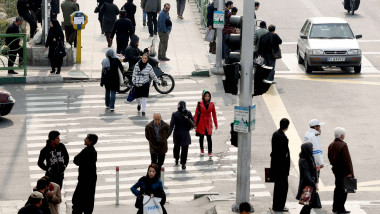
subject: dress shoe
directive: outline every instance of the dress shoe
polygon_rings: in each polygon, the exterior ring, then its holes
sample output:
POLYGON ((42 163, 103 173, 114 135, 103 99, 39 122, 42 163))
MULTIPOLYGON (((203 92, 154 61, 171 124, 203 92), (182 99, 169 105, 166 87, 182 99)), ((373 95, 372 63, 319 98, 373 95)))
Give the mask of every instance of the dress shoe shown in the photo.
POLYGON ((159 58, 159 60, 164 61, 170 61, 170 59, 166 57, 161 57, 163 58, 159 58))
POLYGON ((282 208, 284 209, 272 209, 273 211, 278 212, 288 212, 290 211, 286 208, 282 208))
POLYGON ((179 161, 177 160, 175 160, 175 165, 178 165, 179 161))
POLYGON ((352 211, 344 210, 342 211, 337 211, 337 214, 341 214, 350 213, 352 211))
POLYGON ((143 26, 146 26, 146 22, 143 22, 143 26))
POLYGON ((154 32, 154 35, 157 35, 157 32, 154 32))
POLYGON ((153 37, 153 34, 148 35, 151 37, 153 37))
POLYGON ((186 165, 184 164, 182 164, 182 168, 183 170, 186 169, 186 165))
POLYGON ((60 71, 62 70, 58 69, 56 73, 56 74, 60 74, 60 71))
POLYGON ((145 112, 142 112, 142 116, 145 116, 145 112))
POLYGON ((50 72, 51 74, 55 74, 55 70, 51 70, 50 72))
POLYGON ((10 70, 9 69, 8 74, 17 74, 19 73, 14 71, 14 70, 10 70))
POLYGON ((141 105, 138 105, 137 108, 138 111, 140 111, 141 107, 141 105))

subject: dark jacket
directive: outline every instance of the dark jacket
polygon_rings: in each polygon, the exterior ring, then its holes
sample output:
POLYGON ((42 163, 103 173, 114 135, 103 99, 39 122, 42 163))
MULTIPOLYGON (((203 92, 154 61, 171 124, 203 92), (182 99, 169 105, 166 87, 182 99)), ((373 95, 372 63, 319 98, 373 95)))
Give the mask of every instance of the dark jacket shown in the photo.
POLYGON ((310 186, 314 188, 311 198, 311 206, 313 207, 314 198, 316 198, 314 196, 316 192, 316 183, 318 179, 316 166, 315 165, 314 159, 312 155, 313 147, 311 143, 305 143, 301 145, 301 151, 299 161, 300 178, 297 196, 296 197, 297 200, 299 200, 303 191, 303 190, 306 186, 310 186))
POLYGON ((59 42, 63 42, 61 43, 64 44, 64 35, 62 29, 57 20, 53 20, 53 27, 50 27, 49 29, 48 36, 46 40, 45 47, 49 47, 49 51, 48 56, 50 58, 54 57, 58 57, 58 55, 56 55, 55 50, 58 45, 59 42), (53 40, 55 39, 56 41, 53 40))
POLYGON ((97 0, 98 4, 97 6, 98 10, 98 20, 102 21, 103 16, 103 12, 100 11, 100 10, 105 2, 107 1, 105 0, 97 0))
POLYGON ((272 138, 271 167, 271 180, 276 180, 276 178, 280 178, 285 177, 289 175, 290 163, 290 153, 288 145, 288 139, 284 132, 280 129, 273 133, 272 138))
POLYGON ((96 182, 97 178, 96 170, 97 152, 94 147, 94 146, 90 145, 83 149, 79 154, 75 156, 73 161, 75 165, 79 166, 78 173, 79 173, 78 177, 78 181, 81 182, 92 182, 90 183, 96 182))
POLYGON ((38 161, 38 165, 42 170, 46 171, 46 175, 50 177, 52 177, 63 176, 65 169, 66 169, 69 162, 69 155, 64 144, 60 143, 54 149, 51 145, 49 140, 46 141, 46 145, 40 152, 40 153, 38 161), (46 161, 46 164, 43 162, 46 161), (54 176, 51 175, 56 175, 54 176))
POLYGON ((77 4, 71 0, 65 0, 61 5, 61 7, 63 15, 64 20, 63 25, 66 26, 71 26, 71 16, 70 16, 73 12, 78 11, 79 11, 79 8, 77 4))
POLYGON ((60 12, 60 6, 59 8, 60 4, 60 0, 52 0, 51 3, 51 12, 57 14, 61 13, 60 12))
POLYGON ((192 120, 194 123, 194 119, 190 111, 187 111, 186 116, 190 119, 185 118, 185 116, 178 111, 174 112, 172 115, 170 123, 170 134, 172 133, 174 128, 173 141, 175 145, 183 146, 186 146, 191 144, 191 139, 189 131, 190 131, 190 128, 188 120, 192 120))
POLYGON ((124 17, 120 18, 116 21, 115 22, 113 29, 112 28, 111 38, 114 38, 115 32, 116 34, 117 39, 129 39, 130 36, 133 35, 135 30, 132 24, 131 20, 128 19, 124 17))
POLYGON ((100 12, 103 14, 102 21, 102 28, 103 32, 112 32, 114 24, 119 13, 119 11, 118 7, 114 4, 109 2, 114 2, 110 0, 109 1, 103 4, 104 5, 100 8, 100 12))
POLYGON ((17 10, 19 15, 24 17, 26 15, 30 15, 29 11, 30 9, 30 8, 27 1, 25 0, 18 0, 17 3, 17 10))
POLYGON ((136 63, 142 58, 139 57, 143 55, 143 52, 139 49, 137 45, 136 45, 139 40, 139 37, 136 35, 132 35, 131 38, 130 45, 126 48, 125 55, 125 61, 129 63, 129 70, 133 70, 133 67, 134 69, 136 63))
POLYGON ((29 204, 19 210, 18 213, 19 214, 44 214, 39 207, 34 206, 34 205, 29 204))
POLYGON ((150 153, 162 155, 166 153, 168 150, 167 140, 169 136, 169 129, 170 129, 168 124, 162 120, 161 121, 161 125, 159 133, 160 141, 161 142, 157 142, 155 129, 154 125, 154 121, 152 121, 148 124, 146 125, 145 130, 145 135, 147 140, 149 141, 150 153))
POLYGON ((263 35, 260 39, 258 52, 260 55, 265 54, 272 54, 272 50, 276 50, 275 51, 279 49, 279 45, 282 44, 282 41, 280 37, 276 33, 268 32, 267 34, 263 35))
POLYGON ((119 59, 109 57, 110 61, 110 69, 105 74, 103 83, 105 86, 105 88, 110 90, 118 92, 120 89, 120 85, 118 68, 121 72, 122 71, 124 70, 122 65, 119 59))
POLYGON ((332 166, 332 170, 335 175, 347 176, 347 175, 351 174, 354 176, 353 168, 351 159, 347 144, 345 142, 338 138, 337 138, 329 145, 328 150, 328 156, 330 163, 332 166))
MULTIPOLYGON (((5 42, 8 46, 10 49, 14 49, 20 46, 19 44, 20 40, 20 38, 18 37, 7 37, 5 40, 5 42)), ((16 34, 20 33, 19 28, 19 26, 15 23, 17 22, 14 22, 7 28, 6 33, 7 34, 16 34)))
POLYGON ((216 12, 217 8, 214 7, 214 2, 212 2, 212 3, 208 5, 207 10, 207 26, 211 26, 209 25, 213 26, 213 14, 215 10, 216 12))
POLYGON ((141 6, 144 11, 148 13, 149 12, 153 12, 158 13, 161 9, 161 0, 141 0, 141 6))
POLYGON ((126 19, 127 17, 130 21, 131 20, 133 26, 136 26, 135 17, 136 9, 136 5, 133 4, 133 2, 128 2, 122 6, 120 10, 125 10, 126 12, 126 19))

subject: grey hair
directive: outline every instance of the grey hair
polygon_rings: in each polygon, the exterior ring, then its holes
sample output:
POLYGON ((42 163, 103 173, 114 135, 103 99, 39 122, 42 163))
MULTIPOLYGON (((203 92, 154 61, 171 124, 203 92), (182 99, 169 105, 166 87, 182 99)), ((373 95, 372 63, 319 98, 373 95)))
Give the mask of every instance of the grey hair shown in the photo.
POLYGON ((343 135, 345 135, 345 129, 341 127, 336 127, 334 130, 335 138, 339 138, 343 135))

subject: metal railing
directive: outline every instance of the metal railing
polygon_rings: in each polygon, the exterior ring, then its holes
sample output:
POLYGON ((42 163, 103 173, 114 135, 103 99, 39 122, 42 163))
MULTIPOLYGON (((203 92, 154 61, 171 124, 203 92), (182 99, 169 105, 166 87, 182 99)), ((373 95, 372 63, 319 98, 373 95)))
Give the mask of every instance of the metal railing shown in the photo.
POLYGON ((0 42, 1 40, 0 47, 1 48, 0 55, 0 70, 24 70, 24 76, 27 76, 27 50, 26 45, 27 43, 26 38, 26 34, 0 34, 0 42), (9 44, 5 44, 5 38, 9 38, 7 37, 15 37, 22 38, 22 46, 16 49, 9 49, 9 46, 16 42, 17 42, 21 41, 19 39, 15 39, 9 44), (7 67, 6 65, 10 59, 8 58, 11 56, 15 56, 15 61, 13 61, 14 65, 18 65, 15 67, 7 67), (23 54, 22 63, 20 63, 20 59, 18 63, 16 63, 17 56, 17 52, 22 48, 23 54), (4 60, 5 57, 8 60, 4 60), (8 48, 4 47, 7 46, 8 48), (2 63, 2 68, 1 66, 2 63))
POLYGON ((201 17, 201 24, 205 27, 207 27, 207 7, 209 3, 209 0, 196 0, 197 6, 201 16, 200 19, 201 17))

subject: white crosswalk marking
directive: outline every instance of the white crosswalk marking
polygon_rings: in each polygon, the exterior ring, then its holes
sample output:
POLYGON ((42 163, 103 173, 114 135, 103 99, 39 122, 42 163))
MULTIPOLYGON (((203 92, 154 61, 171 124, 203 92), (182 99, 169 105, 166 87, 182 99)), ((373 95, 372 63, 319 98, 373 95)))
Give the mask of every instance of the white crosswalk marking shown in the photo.
MULTIPOLYGON (((93 132, 99 136, 99 141, 96 145, 98 156, 97 166, 98 178, 96 189, 96 204, 111 204, 115 202, 115 167, 120 166, 120 203, 134 204, 135 196, 130 192, 130 187, 142 176, 146 175, 146 168, 150 163, 149 146, 145 138, 144 125, 151 121, 151 114, 141 118, 134 113, 130 114, 131 105, 136 112, 135 104, 124 103, 120 98, 127 95, 118 95, 115 114, 90 114, 104 108, 104 94, 86 94, 74 95, 61 92, 56 92, 48 95, 34 94, 28 95, 26 99, 26 106, 28 114, 26 122, 27 134, 28 161, 31 181, 31 186, 35 186, 37 179, 45 174, 37 165, 40 150, 45 146, 48 132, 54 128, 61 133, 60 139, 65 145, 70 155, 70 162, 66 170, 64 182, 65 200, 70 202, 77 183, 77 167, 72 162, 73 158, 84 148, 83 141, 87 133, 93 132), (88 112, 80 115, 79 112, 88 112)), ((199 149, 198 137, 191 131, 192 144, 190 144, 186 170, 182 170, 180 166, 175 166, 172 152, 173 146, 172 136, 168 141, 168 150, 165 161, 165 191, 168 196, 168 201, 185 201, 192 200, 194 193, 199 192, 212 191, 215 187, 215 181, 221 181, 236 182, 236 172, 237 148, 232 148, 227 154, 215 155, 210 162, 208 157, 199 157, 199 149), (228 161, 228 165, 220 165, 228 161)), ((152 92, 147 105, 149 112, 161 111, 164 119, 168 124, 172 112, 175 111, 179 100, 186 100, 187 108, 194 113, 201 92, 197 91, 174 91, 168 97, 152 92)), ((272 194, 267 190, 263 180, 255 170, 251 170, 251 189, 256 197, 268 197, 272 194)), ((219 126, 228 123, 216 103, 219 126)), ((194 83, 193 81, 181 80, 180 84, 194 83)), ((27 87, 27 93, 38 88, 36 87, 27 87)), ((97 83, 87 87, 99 87, 97 83)), ((67 87, 71 90, 76 87, 67 87)))

